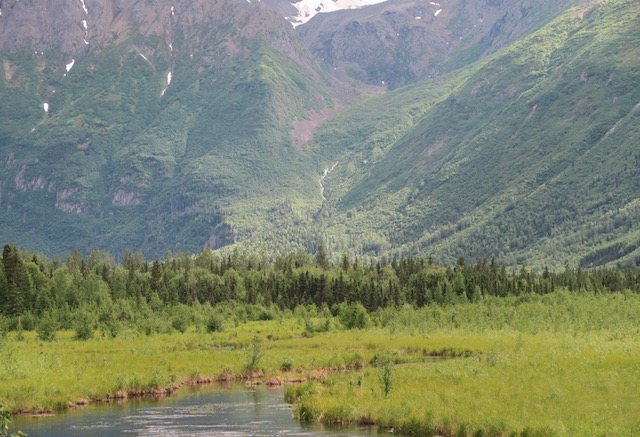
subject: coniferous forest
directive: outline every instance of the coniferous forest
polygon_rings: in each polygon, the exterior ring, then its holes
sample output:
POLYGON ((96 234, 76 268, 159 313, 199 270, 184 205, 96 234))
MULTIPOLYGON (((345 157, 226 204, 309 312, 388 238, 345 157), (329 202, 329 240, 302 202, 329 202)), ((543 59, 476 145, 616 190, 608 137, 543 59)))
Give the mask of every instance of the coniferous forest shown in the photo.
POLYGON ((563 271, 508 269, 493 260, 466 261, 461 257, 454 266, 439 265, 431 259, 411 257, 365 263, 343 256, 337 263, 330 259, 321 245, 315 254, 293 253, 270 260, 265 256, 237 253, 222 257, 207 250, 194 255, 184 254, 151 261, 145 259, 141 253, 125 252, 121 263, 113 263, 111 254, 97 249, 86 257, 77 252, 69 255, 64 262, 24 251, 12 245, 5 245, 0 266, 0 310, 6 328, 32 330, 41 328, 102 330, 117 335, 117 327, 142 321, 147 334, 173 328, 184 331, 190 307, 206 305, 213 307, 242 307, 239 318, 251 320, 270 320, 279 312, 306 306, 329 310, 334 317, 357 308, 370 313, 382 308, 408 306, 419 308, 430 305, 445 306, 478 301, 490 297, 545 295, 558 290, 579 293, 640 292, 640 267, 587 270, 566 267, 563 271), (171 324, 154 323, 150 314, 170 311, 171 324))

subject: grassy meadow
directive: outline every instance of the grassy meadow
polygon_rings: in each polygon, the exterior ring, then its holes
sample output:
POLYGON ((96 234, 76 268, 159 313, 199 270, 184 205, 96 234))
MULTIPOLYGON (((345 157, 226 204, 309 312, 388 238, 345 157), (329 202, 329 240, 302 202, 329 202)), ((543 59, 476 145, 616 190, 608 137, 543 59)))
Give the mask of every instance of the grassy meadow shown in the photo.
POLYGON ((13 412, 63 411, 79 401, 100 401, 119 393, 162 392, 185 383, 228 378, 266 382, 273 379, 306 381, 287 386, 286 399, 294 404, 294 414, 301 419, 334 424, 374 424, 401 433, 427 435, 628 435, 640 434, 640 393, 636 387, 640 376, 640 296, 629 293, 607 294, 572 294, 561 291, 546 296, 493 299, 444 307, 388 308, 366 314, 365 329, 346 329, 337 317, 305 307, 283 312, 274 320, 227 323, 224 331, 209 333, 194 324, 185 331, 147 335, 133 328, 122 330, 116 339, 97 333, 87 341, 78 340, 72 331, 58 331, 55 341, 43 342, 32 332, 11 332, 4 337, 0 365, 0 400, 13 412))

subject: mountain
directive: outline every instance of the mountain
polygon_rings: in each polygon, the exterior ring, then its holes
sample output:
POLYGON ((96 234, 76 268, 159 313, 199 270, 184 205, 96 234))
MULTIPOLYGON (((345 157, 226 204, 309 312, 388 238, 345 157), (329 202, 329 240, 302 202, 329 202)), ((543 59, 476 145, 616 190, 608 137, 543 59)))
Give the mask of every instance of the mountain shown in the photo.
POLYGON ((470 2, 466 0, 427 1, 423 0, 391 0, 370 7, 317 15, 306 25, 299 28, 300 34, 315 55, 329 67, 346 75, 375 84, 381 83, 393 89, 424 78, 437 76, 473 62, 504 47, 545 24, 569 7, 581 3, 574 0, 566 0, 535 2, 515 0, 490 0, 470 2))
POLYGON ((126 249, 139 250, 151 258, 181 251, 250 249, 271 253, 293 250, 313 251, 322 243, 334 254, 348 253, 371 257, 419 253, 447 262, 462 256, 472 258, 495 257, 505 264, 598 266, 610 263, 636 263, 640 260, 637 198, 638 178, 639 30, 637 2, 626 0, 590 1, 552 1, 504 0, 425 2, 392 0, 374 4, 341 0, 335 3, 231 0, 204 1, 92 0, 64 1, 0 0, 0 157, 0 239, 52 255, 103 248, 117 255, 126 249))
POLYGON ((344 114, 319 130, 315 140, 334 152, 331 159, 341 162, 326 180, 328 200, 324 220, 335 241, 359 247, 367 254, 420 253, 451 262, 461 255, 474 259, 494 257, 509 265, 594 267, 611 263, 634 264, 640 263, 640 202, 640 152, 637 145, 640 137, 640 5, 632 0, 588 3, 571 10, 524 39, 461 70, 388 93, 344 114))
POLYGON ((233 243, 237 236, 226 218, 231 213, 243 214, 241 203, 260 210, 268 196, 270 205, 297 196, 311 197, 318 192, 317 180, 302 177, 317 170, 292 147, 290 136, 293 121, 310 111, 332 104, 323 88, 330 81, 295 37, 293 27, 270 8, 257 2, 217 1, 182 2, 118 1, 72 2, 49 0, 43 7, 39 2, 23 0, 1 5, 0 48, 4 73, 0 86, 2 105, 0 136, 2 151, 2 237, 56 254, 97 245, 118 252, 127 247, 158 256, 169 250, 196 250, 233 243))

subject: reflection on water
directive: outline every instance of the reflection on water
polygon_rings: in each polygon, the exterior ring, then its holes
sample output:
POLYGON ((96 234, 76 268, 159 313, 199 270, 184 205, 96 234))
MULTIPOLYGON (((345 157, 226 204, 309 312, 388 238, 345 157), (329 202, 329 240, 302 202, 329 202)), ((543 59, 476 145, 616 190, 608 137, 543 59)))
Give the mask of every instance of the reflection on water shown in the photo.
POLYGON ((88 437, 125 435, 136 436, 325 436, 352 436, 377 435, 376 429, 326 430, 315 424, 301 424, 293 419, 290 406, 283 401, 283 391, 263 388, 248 389, 237 387, 224 389, 219 386, 209 386, 194 390, 184 389, 177 395, 159 400, 135 400, 118 405, 112 404, 94 406, 78 409, 62 415, 51 417, 14 417, 12 429, 25 431, 32 437, 45 436, 49 437, 76 436, 88 437))

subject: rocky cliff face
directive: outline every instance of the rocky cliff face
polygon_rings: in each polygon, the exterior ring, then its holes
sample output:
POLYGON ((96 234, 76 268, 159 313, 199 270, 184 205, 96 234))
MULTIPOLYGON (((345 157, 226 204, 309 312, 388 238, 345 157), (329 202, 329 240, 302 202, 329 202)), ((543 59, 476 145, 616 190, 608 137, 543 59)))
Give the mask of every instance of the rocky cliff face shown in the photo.
POLYGON ((537 2, 514 0, 490 0, 471 2, 460 0, 435 1, 395 0, 361 9, 316 15, 309 23, 298 28, 299 33, 307 42, 315 55, 336 71, 344 70, 352 76, 376 84, 383 83, 392 88, 416 81, 421 78, 437 75, 475 60, 500 48, 534 30, 571 5, 580 2, 573 0, 562 0, 555 2, 537 2))
MULTIPOLYGON (((77 59, 91 51, 103 50, 132 39, 148 51, 159 50, 168 55, 174 50, 181 50, 195 56, 205 56, 205 61, 213 61, 204 52, 210 55, 213 48, 223 48, 220 53, 234 54, 239 39, 258 39, 270 43, 292 55, 299 51, 292 42, 292 28, 278 13, 260 2, 161 0, 157 1, 139 0, 128 1, 120 0, 3 0, 0 6, 0 52, 7 54, 25 50, 44 55, 77 59)), ((141 53, 147 57, 151 53, 141 53)))

